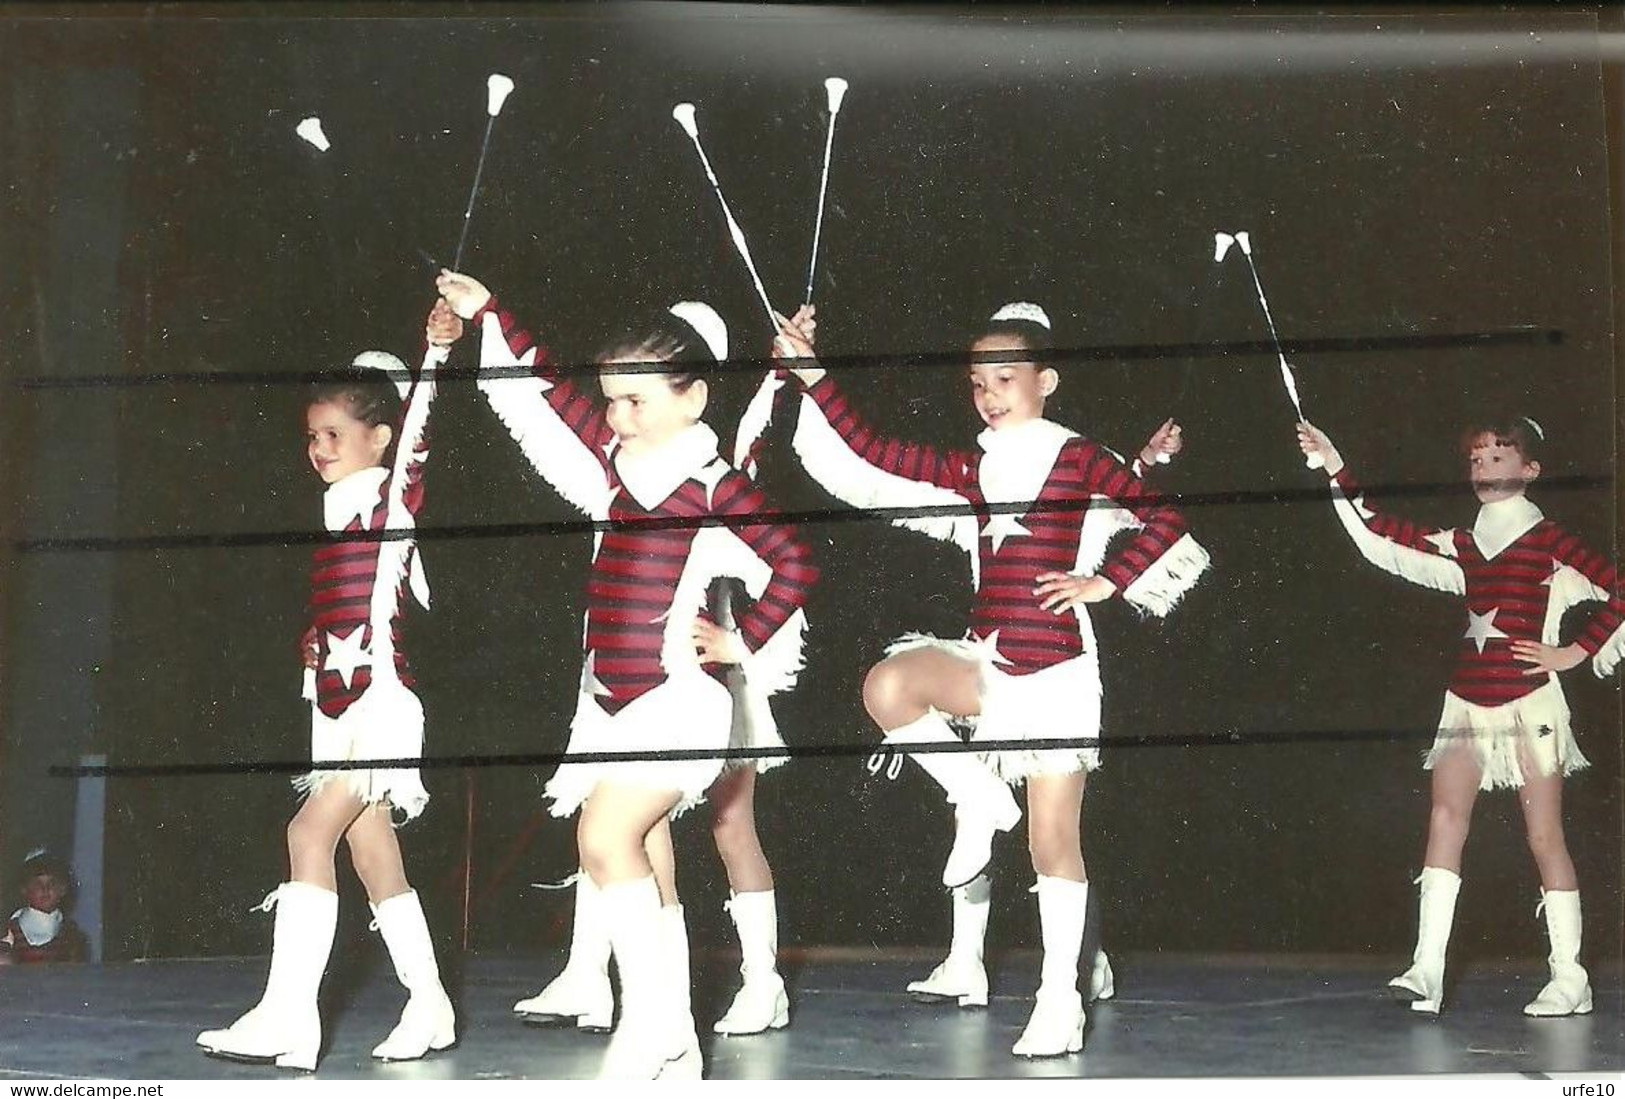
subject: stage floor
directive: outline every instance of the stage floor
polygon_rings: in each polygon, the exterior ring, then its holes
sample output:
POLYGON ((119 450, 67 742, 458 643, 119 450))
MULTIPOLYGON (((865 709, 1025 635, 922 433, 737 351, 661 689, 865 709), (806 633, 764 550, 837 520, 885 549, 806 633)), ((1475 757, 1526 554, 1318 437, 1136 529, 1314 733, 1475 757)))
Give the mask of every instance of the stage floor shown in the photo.
MULTIPOLYGON (((1544 969, 1471 966, 1453 976, 1445 1014, 1435 1020, 1394 1005, 1382 991, 1394 962, 1350 958, 1140 955, 1117 958, 1118 996, 1091 1009, 1083 1054, 1046 1061, 1023 1062, 1008 1053, 1029 1012, 1039 961, 1034 954, 1008 954, 993 959, 993 998, 987 1011, 915 1004, 900 991, 928 970, 935 959, 919 952, 804 950, 783 955, 792 997, 792 1027, 750 1038, 714 1038, 708 1032, 737 979, 728 954, 699 955, 695 999, 709 1078, 1213 1077, 1468 1073, 1531 1075, 1625 1071, 1625 1016, 1619 968, 1592 972, 1596 1011, 1585 1017, 1533 1021, 1520 1012, 1544 980, 1544 969)), ((192 1044, 197 1031, 228 1023, 258 998, 266 961, 257 958, 0 969, 0 1078, 262 1079, 299 1074, 203 1057, 192 1044)), ((461 1041, 456 1048, 413 1064, 381 1065, 368 1054, 394 1023, 404 997, 384 963, 341 971, 324 991, 327 1046, 316 1075, 336 1079, 530 1079, 591 1077, 608 1038, 520 1024, 510 1013, 512 1001, 531 994, 563 962, 560 956, 471 957, 452 992, 460 1007, 461 1041)))

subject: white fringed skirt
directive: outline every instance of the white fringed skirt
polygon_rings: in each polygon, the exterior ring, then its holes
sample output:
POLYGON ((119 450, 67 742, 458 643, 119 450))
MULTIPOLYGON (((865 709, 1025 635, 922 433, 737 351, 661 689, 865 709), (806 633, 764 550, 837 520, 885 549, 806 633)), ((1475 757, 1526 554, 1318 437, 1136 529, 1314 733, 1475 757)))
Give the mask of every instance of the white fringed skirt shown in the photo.
POLYGON ((930 647, 977 665, 981 712, 977 715, 946 715, 952 722, 972 728, 972 742, 1071 739, 1097 742, 1078 747, 995 750, 982 757, 1001 779, 1018 786, 1030 775, 1087 772, 1099 769, 1102 690, 1097 657, 1090 651, 1037 672, 1019 676, 1007 673, 994 658, 994 648, 986 643, 965 639, 951 640, 911 633, 888 646, 887 656, 930 647))
POLYGON ((1589 766, 1573 735, 1570 711, 1560 685, 1554 678, 1538 689, 1514 701, 1496 706, 1477 705, 1446 691, 1435 744, 1425 753, 1424 767, 1431 770, 1447 753, 1464 745, 1473 752, 1481 771, 1480 790, 1521 787, 1525 780, 1525 763, 1541 777, 1559 773, 1565 776, 1589 766))
POLYGON ((331 782, 341 782, 365 804, 388 804, 404 823, 419 816, 430 799, 416 767, 364 768, 321 768, 323 762, 358 762, 372 760, 409 760, 421 758, 424 738, 424 713, 418 697, 399 681, 377 680, 336 719, 328 716, 312 703, 311 757, 316 767, 294 780, 294 786, 303 795, 310 796, 331 782))
POLYGON ((566 751, 566 759, 545 786, 545 794, 552 802, 550 813, 558 818, 573 815, 601 782, 677 793, 679 799, 671 814, 672 819, 703 801, 705 792, 722 773, 724 759, 721 753, 730 746, 733 700, 727 688, 698 670, 675 675, 611 715, 590 694, 580 694, 566 751), (638 753, 636 759, 573 761, 568 757, 600 753, 638 753), (672 751, 720 753, 714 756, 668 758, 672 751))

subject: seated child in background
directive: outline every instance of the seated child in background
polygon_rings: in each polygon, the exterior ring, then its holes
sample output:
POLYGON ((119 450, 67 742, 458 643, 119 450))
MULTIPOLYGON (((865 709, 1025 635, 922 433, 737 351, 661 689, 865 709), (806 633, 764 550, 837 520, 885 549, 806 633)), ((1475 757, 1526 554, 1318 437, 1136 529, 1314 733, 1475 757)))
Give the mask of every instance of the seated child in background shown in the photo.
POLYGON ((84 961, 87 953, 85 935, 61 907, 71 890, 71 876, 64 865, 40 851, 24 861, 20 892, 24 905, 11 915, 0 939, 0 965, 84 961))

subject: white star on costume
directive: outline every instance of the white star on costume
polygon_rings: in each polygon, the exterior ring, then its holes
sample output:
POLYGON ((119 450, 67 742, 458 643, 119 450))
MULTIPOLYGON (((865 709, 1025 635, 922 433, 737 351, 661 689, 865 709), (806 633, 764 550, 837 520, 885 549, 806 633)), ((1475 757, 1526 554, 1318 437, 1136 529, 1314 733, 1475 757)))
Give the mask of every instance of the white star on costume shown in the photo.
POLYGON ((1548 575, 1540 582, 1542 586, 1552 586, 1556 580, 1559 573, 1564 566, 1562 562, 1554 558, 1551 563, 1552 567, 1548 575))
POLYGON ((1452 558, 1457 558, 1458 554, 1455 544, 1455 530, 1443 530, 1424 536, 1424 540, 1434 545, 1441 556, 1452 558))
POLYGON ((980 535, 990 537, 993 543, 993 552, 997 555, 1007 537, 1030 536, 1032 532, 1021 523, 1019 516, 1009 513, 1000 513, 992 516, 982 529, 980 535))
POLYGON ((596 677, 595 666, 596 652, 589 651, 583 668, 582 681, 582 691, 587 694, 595 696, 608 696, 612 692, 596 677))
POLYGON ((355 627, 348 635, 342 637, 330 632, 326 633, 327 643, 327 653, 323 667, 340 675, 346 690, 350 689, 356 669, 360 667, 371 667, 372 657, 364 645, 365 625, 355 627))
POLYGON ((1469 610, 1469 624, 1464 636, 1474 642, 1480 655, 1484 652, 1487 642, 1493 639, 1507 639, 1509 635, 1505 634, 1493 624, 1500 607, 1495 607, 1481 615, 1469 610))
POLYGON ((984 638, 978 638, 973 635, 968 639, 970 644, 976 648, 985 651, 987 659, 994 663, 1008 665, 1014 663, 999 653, 998 646, 999 629, 994 629, 984 638))
POLYGON ((1365 505, 1363 493, 1354 497, 1350 502, 1362 520, 1368 521, 1375 517, 1376 513, 1365 505))

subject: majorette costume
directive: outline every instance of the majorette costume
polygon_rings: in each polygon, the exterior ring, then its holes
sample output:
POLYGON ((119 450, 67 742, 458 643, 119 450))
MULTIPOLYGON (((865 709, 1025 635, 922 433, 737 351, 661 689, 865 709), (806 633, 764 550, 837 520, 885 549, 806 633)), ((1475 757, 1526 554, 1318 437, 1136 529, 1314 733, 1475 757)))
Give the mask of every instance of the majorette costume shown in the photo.
MULTIPOLYGON (((817 574, 796 531, 782 524, 717 521, 764 513, 767 502, 751 481, 722 461, 712 429, 697 422, 654 452, 633 456, 622 451, 597 404, 560 374, 550 356, 492 300, 475 315, 483 329, 481 390, 532 465, 567 501, 609 529, 597 532, 583 632, 585 659, 567 754, 725 749, 732 743, 733 704, 720 667, 701 666, 689 631, 717 577, 737 577, 755 601, 735 624, 749 654, 741 665, 746 679, 763 702, 753 714, 756 744, 781 745, 764 698, 793 686, 802 664, 803 603, 817 574), (507 376, 516 366, 530 369, 529 375, 507 376)), ((686 1002, 687 976, 660 975, 662 949, 650 946, 640 911, 657 903, 652 879, 600 889, 578 875, 576 926, 579 935, 596 924, 607 931, 623 978, 623 1012, 605 1074, 642 1074, 626 1057, 641 1041, 645 1060, 686 1061, 685 1051, 664 1049, 668 1034, 685 1030, 683 1042, 695 1041, 686 1002), (662 991, 676 983, 685 994, 677 1008, 662 991)), ((601 780, 679 793, 673 816, 700 802, 724 766, 721 757, 563 763, 545 788, 556 816, 573 814, 601 780)), ((607 1027, 610 1010, 601 935, 581 934, 582 958, 574 953, 557 997, 545 994, 515 1006, 523 1015, 576 1015, 580 1026, 607 1027)), ((696 331, 718 359, 726 357, 726 332, 713 310, 697 303, 681 303, 670 312, 696 331)), ((665 931, 668 956, 688 959, 680 909, 665 931)))
MULTIPOLYGON (((1481 790, 1522 786, 1527 765, 1542 776, 1567 775, 1588 765, 1576 742, 1565 697, 1556 674, 1533 675, 1513 656, 1512 642, 1525 639, 1557 647, 1564 612, 1583 601, 1605 601, 1577 639, 1600 678, 1613 673, 1625 648, 1625 609, 1614 567, 1542 514, 1523 494, 1483 505, 1471 530, 1441 530, 1378 514, 1365 504, 1364 495, 1345 466, 1330 481, 1335 512, 1362 555, 1376 566, 1413 583, 1465 597, 1467 618, 1454 672, 1445 694, 1437 735, 1423 765, 1430 769, 1450 751, 1472 751, 1481 772, 1481 790)), ((1427 866, 1420 877, 1419 934, 1412 968, 1389 984, 1421 1012, 1438 1012, 1445 957, 1461 877, 1448 869, 1427 866)), ((1549 936, 1552 979, 1524 1012, 1533 1016, 1590 1012, 1593 1002, 1586 973, 1577 960, 1582 934, 1578 891, 1544 891, 1542 902, 1549 936)))
MULTIPOLYGON (((407 586, 426 609, 430 597, 411 531, 423 499, 424 441, 435 388, 434 367, 445 361, 450 349, 430 346, 415 382, 405 381, 406 367, 397 357, 381 352, 364 352, 352 365, 395 372, 404 403, 393 466, 362 469, 329 486, 324 497, 325 527, 338 538, 314 551, 311 605, 319 668, 305 672, 305 697, 312 702, 312 755, 317 767, 294 782, 306 794, 338 781, 365 804, 386 804, 408 820, 420 814, 428 799, 416 767, 397 765, 422 755, 423 715, 399 641, 402 589, 407 586), (321 762, 352 762, 391 761, 393 765, 375 768, 323 768, 321 762)), ((304 882, 288 881, 267 896, 260 910, 276 909, 270 972, 261 1002, 227 1029, 203 1032, 196 1041, 208 1053, 310 1070, 314 1068, 322 1034, 316 998, 333 942, 337 916, 337 895, 304 882)), ((417 894, 409 891, 374 905, 375 925, 387 945, 399 979, 411 995, 398 1025, 372 1055, 383 1060, 411 1060, 455 1041, 454 1013, 440 981, 432 943, 417 894)))
MULTIPOLYGON (((957 545, 970 556, 975 594, 969 633, 962 641, 911 635, 890 646, 887 655, 929 646, 975 663, 980 673, 980 714, 973 716, 973 740, 1098 739, 1101 685, 1091 621, 1081 605, 1060 616, 1042 608, 1033 593, 1040 572, 1103 574, 1139 610, 1165 616, 1207 567, 1209 555, 1186 531, 1177 511, 1151 499, 1116 455, 1060 425, 1042 419, 979 435, 980 452, 947 452, 882 438, 857 416, 828 374, 805 390, 792 445, 811 476, 836 497, 855 507, 904 510, 893 523, 957 545), (1119 531, 1135 531, 1129 544, 1107 561, 1107 542, 1119 531)), ((955 892, 955 937, 949 960, 913 991, 957 997, 962 1004, 986 1003, 986 980, 980 957, 988 907, 985 868, 994 832, 1013 828, 1021 813, 1009 790, 1030 775, 1091 770, 1099 765, 1098 747, 1081 747, 910 754, 945 791, 956 810, 957 837, 942 878, 955 892)), ((1076 1049, 1083 1016, 1076 980, 1088 884, 1040 876, 1037 890, 1046 958, 1038 1007, 1015 1053, 1045 1055, 1076 1049)), ((909 725, 885 731, 886 745, 940 744, 954 736, 943 714, 933 711, 909 725)), ((994 317, 1049 325, 1038 307, 1019 302, 994 317)))

